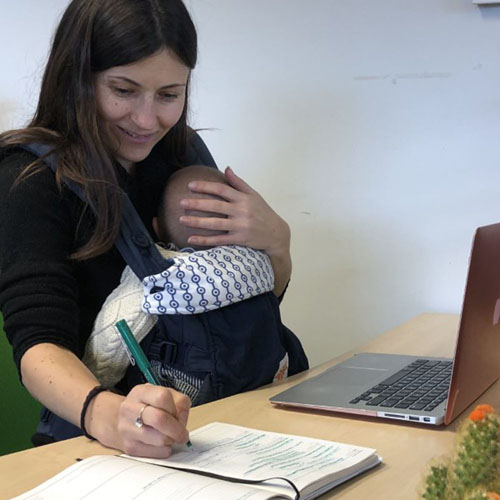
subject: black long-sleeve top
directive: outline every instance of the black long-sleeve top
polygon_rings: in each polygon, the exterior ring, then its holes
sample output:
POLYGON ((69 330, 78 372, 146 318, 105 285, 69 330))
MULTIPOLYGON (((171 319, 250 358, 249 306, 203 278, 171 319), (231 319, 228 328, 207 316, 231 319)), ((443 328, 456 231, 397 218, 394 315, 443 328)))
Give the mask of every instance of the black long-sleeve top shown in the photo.
MULTIPOLYGON (((68 256, 83 245, 90 237, 93 225, 93 215, 88 209, 82 216, 83 204, 67 187, 60 190, 56 184, 54 173, 47 167, 13 187, 14 181, 25 166, 35 159, 34 155, 19 149, 6 151, 0 158, 0 310, 4 317, 4 329, 13 348, 14 359, 19 370, 21 357, 29 348, 39 343, 50 342, 67 348, 81 358, 95 318, 108 294, 118 285, 125 263, 115 248, 96 258, 83 261, 70 260, 68 256)), ((149 231, 153 234, 151 222, 155 215, 163 185, 175 167, 162 159, 153 151, 149 158, 137 166, 134 176, 129 176, 123 168, 117 167, 121 183, 149 231)))

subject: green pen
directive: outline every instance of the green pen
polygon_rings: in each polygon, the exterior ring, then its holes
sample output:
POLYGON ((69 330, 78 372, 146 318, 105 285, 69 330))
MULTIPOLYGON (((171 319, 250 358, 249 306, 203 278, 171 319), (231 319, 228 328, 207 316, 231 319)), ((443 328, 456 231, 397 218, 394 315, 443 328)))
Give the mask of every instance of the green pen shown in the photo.
MULTIPOLYGON (((139 344, 135 338, 128 325, 126 320, 122 319, 116 323, 116 327, 128 350, 128 354, 133 365, 136 363, 139 368, 148 382, 154 385, 161 385, 151 368, 148 360, 139 344)), ((192 445, 189 439, 186 444, 187 447, 191 447, 192 445)))

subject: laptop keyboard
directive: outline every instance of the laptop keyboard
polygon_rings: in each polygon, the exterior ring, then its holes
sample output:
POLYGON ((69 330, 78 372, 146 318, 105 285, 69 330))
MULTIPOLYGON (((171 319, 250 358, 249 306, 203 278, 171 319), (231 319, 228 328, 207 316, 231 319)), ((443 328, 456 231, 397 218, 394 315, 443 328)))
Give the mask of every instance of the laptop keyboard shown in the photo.
POLYGON ((452 367, 452 361, 441 361, 418 359, 396 373, 349 402, 355 404, 364 404, 370 406, 378 406, 390 408, 430 411, 437 407, 440 403, 447 399, 452 367))

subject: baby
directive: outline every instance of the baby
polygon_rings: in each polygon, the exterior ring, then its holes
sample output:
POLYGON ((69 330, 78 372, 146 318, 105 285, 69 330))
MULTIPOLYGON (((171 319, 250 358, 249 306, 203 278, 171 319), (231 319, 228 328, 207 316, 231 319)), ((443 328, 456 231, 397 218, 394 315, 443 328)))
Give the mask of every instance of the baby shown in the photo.
MULTIPOLYGON (((191 180, 200 180, 227 183, 224 175, 216 169, 203 166, 183 167, 172 175, 165 188, 157 216, 153 221, 153 227, 159 239, 166 246, 159 246, 160 252, 166 260, 164 270, 160 273, 145 278, 142 283, 128 266, 124 269, 120 284, 108 297, 97 317, 86 347, 83 361, 103 385, 113 387, 122 379, 129 364, 129 359, 114 326, 118 320, 125 319, 137 340, 141 342, 156 323, 158 314, 199 314, 232 304, 274 289, 274 276, 269 257, 263 252, 235 245, 206 248, 189 246, 187 240, 191 234, 219 234, 214 231, 183 226, 179 221, 180 215, 197 215, 196 211, 186 211, 180 205, 180 200, 187 198, 205 198, 214 196, 191 192, 187 186, 191 180)), ((276 366, 278 376, 286 375, 286 366, 276 366)))

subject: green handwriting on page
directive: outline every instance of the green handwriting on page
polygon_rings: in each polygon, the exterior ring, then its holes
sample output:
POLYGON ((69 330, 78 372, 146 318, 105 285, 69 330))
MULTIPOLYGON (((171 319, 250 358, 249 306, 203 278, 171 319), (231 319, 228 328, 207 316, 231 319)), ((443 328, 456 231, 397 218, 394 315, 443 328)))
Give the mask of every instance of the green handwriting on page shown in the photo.
POLYGON ((113 497, 122 500, 264 500, 280 498, 295 499, 307 500, 312 499, 341 483, 380 463, 380 459, 373 449, 309 438, 269 432, 221 423, 213 423, 189 433, 193 448, 178 450, 169 459, 159 460, 125 456, 96 456, 85 459, 69 467, 39 486, 13 500, 108 500, 113 497), (260 484, 248 484, 253 481, 260 484))
MULTIPOLYGON (((285 434, 262 431, 223 423, 212 423, 190 433, 190 438, 193 446, 190 450, 178 451, 167 460, 139 459, 152 463, 214 474, 247 480, 262 480, 268 478, 284 477, 292 481, 301 493, 301 498, 312 498, 342 482, 381 462, 374 449, 285 434)), ((263 487, 267 489, 293 498, 295 492, 280 481, 268 481, 263 487)))

